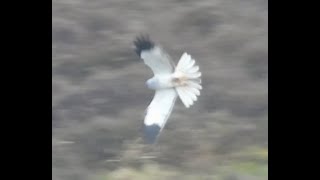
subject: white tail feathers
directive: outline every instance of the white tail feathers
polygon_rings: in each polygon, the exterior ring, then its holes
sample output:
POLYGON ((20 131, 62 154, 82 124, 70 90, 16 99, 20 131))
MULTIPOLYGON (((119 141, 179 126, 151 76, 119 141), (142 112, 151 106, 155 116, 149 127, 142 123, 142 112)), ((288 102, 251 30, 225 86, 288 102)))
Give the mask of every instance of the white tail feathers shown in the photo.
POLYGON ((201 95, 200 94, 200 90, 202 89, 201 82, 201 72, 199 72, 199 66, 195 65, 195 61, 189 54, 185 53, 181 56, 181 57, 177 65, 175 70, 175 74, 174 74, 176 78, 180 79, 180 85, 176 86, 176 90, 182 102, 185 106, 187 108, 188 108, 197 100, 197 96, 201 95))

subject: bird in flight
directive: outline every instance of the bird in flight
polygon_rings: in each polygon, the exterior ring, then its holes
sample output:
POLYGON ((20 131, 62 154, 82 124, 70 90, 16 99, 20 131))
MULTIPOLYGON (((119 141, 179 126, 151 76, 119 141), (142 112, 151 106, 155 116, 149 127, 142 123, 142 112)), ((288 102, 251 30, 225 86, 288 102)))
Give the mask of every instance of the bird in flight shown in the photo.
POLYGON ((195 65, 195 60, 188 54, 184 52, 181 57, 176 66, 175 65, 167 53, 159 46, 154 43, 147 35, 143 36, 141 35, 136 38, 134 42, 136 53, 153 72, 154 76, 146 81, 146 86, 150 89, 155 90, 155 94, 152 101, 147 108, 144 120, 144 136, 147 143, 154 144, 165 125, 171 113, 178 96, 186 108, 188 108, 193 105, 199 95, 202 88, 201 83, 201 72, 199 72, 199 66, 195 65))

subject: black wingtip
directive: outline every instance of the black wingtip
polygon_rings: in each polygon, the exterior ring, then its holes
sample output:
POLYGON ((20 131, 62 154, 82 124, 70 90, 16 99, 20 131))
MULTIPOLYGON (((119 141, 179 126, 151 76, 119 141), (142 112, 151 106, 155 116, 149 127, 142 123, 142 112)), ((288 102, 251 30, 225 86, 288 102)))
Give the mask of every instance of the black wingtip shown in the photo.
POLYGON ((160 128, 161 129, 158 125, 154 124, 150 125, 144 125, 144 134, 145 142, 149 144, 153 144, 155 143, 160 132, 160 128))
POLYGON ((145 50, 149 50, 153 48, 154 48, 154 42, 150 40, 149 35, 139 35, 139 37, 138 35, 134 41, 135 48, 135 52, 140 56, 141 55, 141 51, 145 50))

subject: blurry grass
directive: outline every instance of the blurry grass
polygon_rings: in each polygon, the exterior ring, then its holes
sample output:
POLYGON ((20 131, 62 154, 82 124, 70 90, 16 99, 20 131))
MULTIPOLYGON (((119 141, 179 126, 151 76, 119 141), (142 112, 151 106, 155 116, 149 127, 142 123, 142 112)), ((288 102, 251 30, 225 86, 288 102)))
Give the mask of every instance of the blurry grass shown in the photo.
POLYGON ((238 162, 233 164, 221 167, 216 170, 214 174, 202 174, 187 172, 175 169, 169 170, 154 164, 150 164, 146 165, 140 170, 132 168, 127 167, 120 168, 112 172, 104 174, 99 176, 96 180, 129 180, 127 179, 136 180, 172 180, 176 179, 193 180, 199 179, 200 180, 210 180, 208 179, 217 180, 222 180, 229 179, 231 175, 235 179, 242 179, 244 178, 260 180, 267 179, 268 177, 268 169, 267 164, 260 164, 252 162, 244 162, 238 163, 238 162))
POLYGON ((241 163, 232 164, 231 169, 243 174, 247 174, 262 177, 266 177, 268 174, 268 168, 267 164, 260 164, 252 162, 245 162, 241 163))
POLYGON ((267 162, 268 160, 268 149, 266 148, 254 146, 250 146, 238 152, 232 153, 231 156, 232 159, 249 159, 259 161, 267 162))
POLYGON ((118 169, 114 171, 101 176, 96 180, 125 180, 130 179, 134 180, 137 179, 142 180, 146 180, 150 179, 151 180, 155 180, 170 179, 176 177, 178 171, 167 170, 160 166, 156 164, 146 164, 140 169, 136 169, 129 167, 123 167, 118 169))
POLYGON ((268 175, 268 166, 266 163, 264 164, 253 162, 249 162, 235 162, 227 165, 223 167, 220 167, 219 171, 218 171, 220 176, 219 177, 223 179, 228 176, 233 175, 237 177, 252 177, 249 179, 267 179, 268 175))
POLYGON ((239 152, 230 154, 227 156, 223 163, 218 166, 215 165, 219 162, 212 162, 212 173, 208 173, 192 172, 190 170, 186 170, 182 168, 176 168, 164 165, 158 164, 156 162, 144 164, 141 168, 127 167, 120 167, 116 170, 111 172, 105 172, 96 177, 95 180, 162 180, 172 180, 176 179, 193 180, 226 180, 233 179, 264 180, 268 179, 268 151, 266 148, 256 147, 249 147, 239 152))
POLYGON ((268 177, 268 149, 264 147, 250 146, 238 152, 230 154, 229 159, 225 166, 221 167, 219 171, 226 176, 227 175, 234 174, 237 176, 245 176, 246 178, 250 177, 250 179, 267 179, 268 177))

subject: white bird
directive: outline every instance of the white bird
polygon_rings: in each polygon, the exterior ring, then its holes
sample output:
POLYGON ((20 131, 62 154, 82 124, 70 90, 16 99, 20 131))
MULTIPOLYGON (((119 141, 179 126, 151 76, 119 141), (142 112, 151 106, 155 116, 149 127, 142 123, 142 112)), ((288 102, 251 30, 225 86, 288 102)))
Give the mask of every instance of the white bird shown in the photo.
POLYGON ((155 143, 160 133, 164 127, 171 113, 177 97, 179 97, 186 108, 189 108, 197 99, 200 94, 200 90, 202 89, 201 82, 201 72, 199 72, 199 66, 195 65, 195 60, 190 55, 185 52, 182 55, 177 65, 175 66, 171 59, 160 46, 156 46, 149 38, 148 36, 139 36, 134 42, 136 52, 146 65, 150 67, 154 74, 153 77, 146 81, 146 84, 149 89, 155 90, 155 94, 153 99, 146 110, 146 114, 144 120, 144 133, 146 142, 151 144, 155 143))

